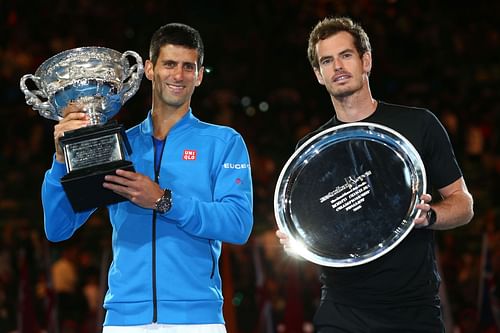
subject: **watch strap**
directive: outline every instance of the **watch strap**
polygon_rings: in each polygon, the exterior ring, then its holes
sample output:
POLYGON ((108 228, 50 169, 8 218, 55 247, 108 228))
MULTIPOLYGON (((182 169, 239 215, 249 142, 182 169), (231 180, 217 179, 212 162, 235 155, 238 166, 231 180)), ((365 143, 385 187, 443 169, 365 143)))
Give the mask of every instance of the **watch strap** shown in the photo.
POLYGON ((427 212, 426 216, 428 223, 428 225, 424 228, 428 228, 435 224, 437 219, 437 215, 434 209, 431 207, 427 212))

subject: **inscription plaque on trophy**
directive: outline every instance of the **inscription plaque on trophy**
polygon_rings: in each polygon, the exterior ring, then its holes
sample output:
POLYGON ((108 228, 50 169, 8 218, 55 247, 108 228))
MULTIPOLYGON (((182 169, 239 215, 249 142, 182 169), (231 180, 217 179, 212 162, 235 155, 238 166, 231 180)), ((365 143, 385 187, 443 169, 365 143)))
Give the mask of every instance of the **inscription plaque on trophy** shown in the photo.
POLYGON ((298 254, 310 261, 324 266, 343 267, 360 265, 371 261, 385 254, 399 244, 413 228, 413 221, 421 212, 415 208, 420 201, 420 197, 426 190, 426 176, 423 163, 417 151, 405 137, 390 128, 372 123, 361 122, 341 125, 327 129, 315 135, 300 146, 286 163, 280 175, 275 189, 274 204, 275 215, 279 228, 288 235, 291 245, 298 254))
POLYGON ((65 107, 70 103, 78 104, 89 117, 89 126, 64 133, 63 137, 59 140, 64 154, 67 173, 60 181, 75 211, 81 211, 127 200, 123 197, 101 186, 105 175, 114 173, 118 169, 134 170, 132 163, 128 160, 131 150, 122 124, 109 120, 119 112, 124 103, 138 91, 144 71, 142 59, 135 51, 120 52, 104 47, 81 47, 59 53, 42 63, 35 73, 24 75, 20 81, 20 87, 25 95, 26 102, 43 117, 54 120, 62 120, 65 107), (27 88, 30 83, 34 88, 27 88))

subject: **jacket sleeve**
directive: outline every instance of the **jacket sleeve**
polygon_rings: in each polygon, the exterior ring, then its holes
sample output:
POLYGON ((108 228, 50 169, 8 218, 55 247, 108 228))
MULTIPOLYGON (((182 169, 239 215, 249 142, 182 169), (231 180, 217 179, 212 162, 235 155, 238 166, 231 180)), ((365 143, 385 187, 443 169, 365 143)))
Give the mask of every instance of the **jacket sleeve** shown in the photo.
POLYGON ((64 191, 60 181, 61 177, 66 174, 66 169, 63 163, 58 162, 54 156, 52 167, 46 172, 42 186, 41 195, 44 217, 44 228, 46 236, 49 241, 56 242, 65 240, 71 237, 78 228, 83 225, 90 215, 92 214, 93 210, 77 213, 74 212, 69 200, 64 191))
POLYGON ((227 144, 215 172, 213 191, 211 202, 202 201, 197 198, 184 196, 174 191, 172 195, 172 209, 163 217, 174 222, 186 232, 194 236, 236 244, 244 244, 248 239, 252 230, 253 220, 253 200, 250 162, 246 146, 240 134, 234 134, 227 144))

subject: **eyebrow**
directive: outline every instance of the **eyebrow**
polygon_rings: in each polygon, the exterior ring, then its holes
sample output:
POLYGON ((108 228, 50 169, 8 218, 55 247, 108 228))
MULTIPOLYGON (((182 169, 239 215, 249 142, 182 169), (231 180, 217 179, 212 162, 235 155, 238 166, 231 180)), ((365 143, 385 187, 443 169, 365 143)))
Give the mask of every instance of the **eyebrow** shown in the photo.
POLYGON ((170 63, 179 64, 179 63, 183 65, 189 64, 194 65, 198 64, 195 62, 186 61, 188 62, 177 61, 172 59, 164 59, 166 60, 161 60, 161 63, 164 64, 170 63))
MULTIPOLYGON (((356 53, 356 50, 351 48, 347 48, 338 53, 338 55, 343 55, 347 53, 356 53)), ((335 57, 331 55, 327 55, 327 56, 320 57, 319 60, 321 62, 326 59, 328 59, 329 60, 334 58, 335 57)))
POLYGON ((320 57, 319 60, 320 63, 324 61, 324 60, 328 60, 333 59, 333 56, 322 56, 324 57, 320 57))
POLYGON ((344 50, 339 53, 339 54, 343 55, 341 54, 350 53, 356 53, 356 49, 348 48, 344 50))

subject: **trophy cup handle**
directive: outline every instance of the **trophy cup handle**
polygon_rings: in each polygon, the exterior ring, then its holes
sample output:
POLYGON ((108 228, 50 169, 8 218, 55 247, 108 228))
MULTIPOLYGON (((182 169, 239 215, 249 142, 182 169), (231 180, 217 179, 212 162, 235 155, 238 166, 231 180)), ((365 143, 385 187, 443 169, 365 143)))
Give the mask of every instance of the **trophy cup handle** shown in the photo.
POLYGON ((136 93, 140 86, 141 80, 144 72, 144 68, 142 59, 138 53, 128 50, 130 51, 126 51, 122 54, 121 61, 124 67, 129 69, 125 76, 123 82, 123 92, 124 90, 123 99, 123 104, 129 99, 136 93), (128 55, 134 58, 136 62, 135 64, 131 66, 128 60, 128 55))
POLYGON ((39 112, 40 115, 48 119, 60 120, 60 118, 55 111, 54 107, 48 102, 48 98, 40 87, 40 78, 31 74, 25 74, 20 80, 20 88, 25 95, 26 103, 39 112), (31 80, 35 85, 38 89, 32 91, 27 87, 26 82, 27 80, 31 80), (41 98, 45 100, 46 101, 42 101, 41 98))

